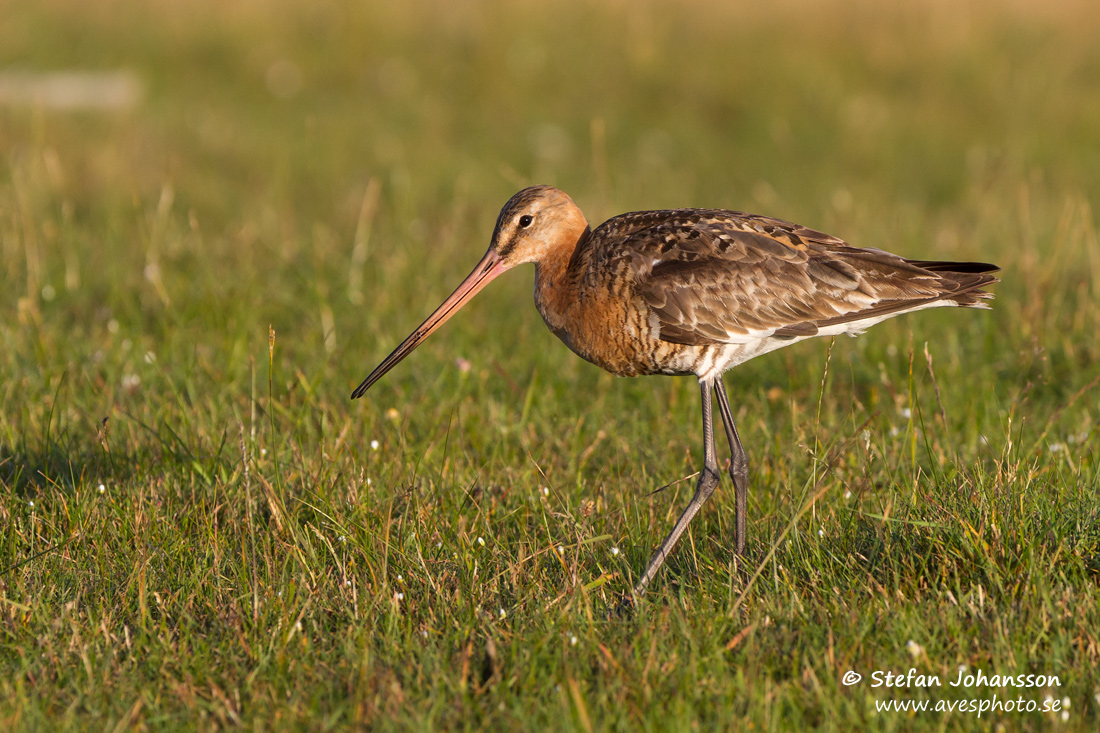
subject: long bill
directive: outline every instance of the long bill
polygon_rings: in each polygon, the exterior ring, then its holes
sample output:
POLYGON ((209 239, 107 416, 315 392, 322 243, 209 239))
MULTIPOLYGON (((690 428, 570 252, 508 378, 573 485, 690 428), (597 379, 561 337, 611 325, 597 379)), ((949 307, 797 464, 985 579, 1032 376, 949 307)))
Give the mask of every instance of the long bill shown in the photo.
POLYGON ((408 355, 424 340, 491 281, 508 269, 504 262, 497 253, 490 249, 472 271, 451 295, 411 334, 383 361, 372 372, 351 394, 352 399, 359 398, 376 382, 408 355))

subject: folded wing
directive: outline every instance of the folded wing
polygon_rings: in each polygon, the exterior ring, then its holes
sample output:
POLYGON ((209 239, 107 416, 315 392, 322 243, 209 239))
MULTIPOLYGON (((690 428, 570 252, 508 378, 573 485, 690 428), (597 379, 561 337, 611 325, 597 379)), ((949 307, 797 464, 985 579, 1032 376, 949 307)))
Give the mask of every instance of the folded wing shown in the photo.
POLYGON ((629 270, 635 292, 649 308, 651 325, 658 326, 661 340, 683 344, 745 343, 762 337, 791 338, 811 336, 828 327, 850 323, 852 332, 890 316, 934 305, 982 306, 982 300, 993 296, 981 288, 996 282, 995 266, 983 263, 958 263, 910 260, 879 250, 853 247, 834 237, 780 220, 720 210, 679 210, 664 212, 646 212, 644 221, 632 220, 630 214, 611 220, 599 229, 618 234, 619 244, 607 252, 629 270))

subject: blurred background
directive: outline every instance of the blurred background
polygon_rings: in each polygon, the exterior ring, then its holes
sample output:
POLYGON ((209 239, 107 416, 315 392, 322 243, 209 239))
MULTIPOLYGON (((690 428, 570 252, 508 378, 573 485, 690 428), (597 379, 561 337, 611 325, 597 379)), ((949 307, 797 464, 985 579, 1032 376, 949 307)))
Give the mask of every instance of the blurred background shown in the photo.
MULTIPOLYGON (((145 322, 139 332, 240 318, 291 324, 309 351, 327 342, 328 354, 358 342, 349 358, 366 367, 436 299, 437 284, 456 282, 485 247, 497 209, 516 189, 532 183, 552 183, 572 193, 594 224, 624 210, 693 206, 745 209, 818 227, 854 242, 926 258, 1047 258, 1055 225, 1076 226, 1100 187, 1100 53, 1094 40, 1100 8, 1084 0, 926 0, 897 3, 784 1, 767 4, 708 2, 300 2, 291 0, 4 3, 0 33, 0 193, 4 307, 33 320, 50 293, 69 308, 58 314, 79 331, 145 322), (391 319, 409 303, 384 294, 424 291, 433 293, 396 324, 391 319)), ((358 370, 338 373, 350 385, 358 370)))

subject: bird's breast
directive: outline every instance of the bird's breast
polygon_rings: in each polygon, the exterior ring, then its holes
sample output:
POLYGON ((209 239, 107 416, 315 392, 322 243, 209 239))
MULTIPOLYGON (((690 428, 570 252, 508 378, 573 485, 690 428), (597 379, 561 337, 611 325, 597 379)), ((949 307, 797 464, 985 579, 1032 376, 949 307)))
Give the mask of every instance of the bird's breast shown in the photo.
POLYGON ((536 276, 535 298, 536 306, 550 330, 577 355, 617 376, 639 376, 649 374, 693 374, 694 347, 660 341, 656 322, 644 300, 623 284, 621 288, 612 284, 579 284, 547 281, 536 276))

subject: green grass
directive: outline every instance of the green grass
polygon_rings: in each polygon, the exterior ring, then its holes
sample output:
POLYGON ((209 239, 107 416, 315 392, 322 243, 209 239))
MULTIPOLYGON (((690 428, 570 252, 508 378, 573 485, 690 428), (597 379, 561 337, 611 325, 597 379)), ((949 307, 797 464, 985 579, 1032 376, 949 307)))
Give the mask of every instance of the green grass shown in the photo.
POLYGON ((1094 208, 1100 188, 1100 13, 1092 2, 781 3, 769 11, 707 3, 523 3, 113 2, 4 4, 0 69, 133 69, 147 90, 136 108, 108 113, 0 105, 0 727, 7 729, 347 728, 642 729, 1095 729, 1100 718, 1100 385, 1100 245, 1094 208), (915 258, 992 260, 1005 268, 991 312, 940 310, 888 321, 857 340, 806 342, 743 365, 725 378, 752 465, 749 554, 739 565, 732 551, 733 501, 727 478, 631 618, 606 618, 686 503, 701 461, 698 392, 693 379, 616 380, 574 357, 546 331, 530 302, 531 272, 504 277, 359 402, 346 399, 357 382, 443 298, 484 252, 498 208, 519 186, 548 182, 570 191, 594 223, 627 209, 716 205, 778 216, 915 258), (876 713, 875 701, 989 699, 1069 699, 1068 713, 876 713), (950 688, 960 664, 989 674, 1057 674, 1061 686, 1022 690, 950 688), (945 683, 928 689, 870 688, 871 672, 914 668, 945 683), (854 687, 840 683, 848 669, 866 676, 854 687))

